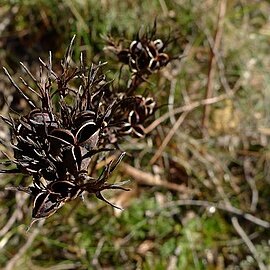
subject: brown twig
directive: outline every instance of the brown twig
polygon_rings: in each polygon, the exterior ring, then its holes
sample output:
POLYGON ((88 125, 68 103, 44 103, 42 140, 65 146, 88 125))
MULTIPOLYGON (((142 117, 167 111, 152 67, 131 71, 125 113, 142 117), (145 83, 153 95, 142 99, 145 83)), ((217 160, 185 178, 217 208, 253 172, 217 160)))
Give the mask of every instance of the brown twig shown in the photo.
POLYGON ((170 131, 164 139, 161 145, 157 151, 156 151, 155 155, 151 158, 150 163, 150 164, 154 164, 158 159, 161 155, 167 145, 172 138, 176 131, 178 130, 180 126, 183 122, 187 115, 188 115, 189 111, 185 111, 185 112, 181 114, 181 115, 175 123, 170 131))
POLYGON ((207 99, 204 99, 199 101, 195 101, 189 104, 181 106, 182 107, 176 108, 171 112, 168 112, 164 114, 153 122, 149 126, 145 128, 145 134, 147 134, 149 133, 159 125, 163 122, 170 118, 171 114, 172 113, 176 115, 177 114, 193 110, 198 107, 213 104, 224 100, 233 97, 235 92, 233 92, 229 94, 222 94, 218 96, 207 99))
POLYGON ((123 162, 122 162, 119 167, 120 170, 124 173, 128 175, 137 182, 141 184, 152 186, 158 186, 183 193, 187 194, 187 188, 185 185, 181 185, 173 183, 160 179, 159 176, 156 176, 149 173, 144 172, 127 164, 123 162))
MULTIPOLYGON (((207 99, 211 98, 213 95, 213 88, 214 80, 216 69, 216 53, 219 49, 222 37, 223 29, 224 18, 226 13, 226 10, 227 0, 221 0, 220 2, 218 18, 217 27, 214 40, 214 45, 212 49, 210 45, 210 59, 207 84, 205 98, 207 99)), ((204 109, 204 111, 202 121, 202 127, 205 133, 209 124, 210 106, 206 105, 204 109)))

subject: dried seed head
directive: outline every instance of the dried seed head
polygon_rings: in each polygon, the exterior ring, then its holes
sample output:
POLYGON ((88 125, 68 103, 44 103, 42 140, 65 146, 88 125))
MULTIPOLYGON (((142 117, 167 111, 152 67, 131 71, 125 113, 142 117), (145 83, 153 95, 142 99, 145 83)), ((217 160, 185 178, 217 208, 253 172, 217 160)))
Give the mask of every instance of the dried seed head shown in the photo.
MULTIPOLYGON (((109 145, 119 143, 118 138, 129 134, 139 137, 144 137, 144 122, 156 111, 156 103, 152 97, 132 96, 128 90, 123 92, 112 91, 102 71, 103 64, 86 67, 83 58, 79 67, 72 67, 70 63, 73 39, 62 62, 62 70, 59 75, 52 68, 52 60, 50 54, 49 65, 40 59, 42 78, 35 78, 23 63, 22 66, 36 87, 30 87, 27 81, 23 79, 23 84, 36 94, 37 101, 32 101, 14 81, 6 69, 3 69, 13 85, 27 101, 31 110, 28 114, 8 119, 2 118, 10 127, 13 133, 12 142, 16 172, 27 173, 33 177, 33 185, 27 188, 18 187, 17 190, 29 193, 33 198, 33 209, 32 216, 36 219, 49 217, 53 214, 67 202, 75 199, 84 192, 95 194, 100 199, 115 207, 105 199, 101 192, 107 189, 113 189, 128 190, 120 185, 106 183, 107 179, 125 155, 122 153, 115 161, 108 164, 99 177, 95 178, 87 174, 89 162, 94 161, 93 156, 100 153, 106 153, 112 149, 109 145), (58 104, 54 104, 54 99, 58 100, 58 104)), ((167 59, 160 61, 164 54, 163 50, 165 46, 161 40, 150 38, 146 35, 133 41, 128 48, 122 52, 128 59, 128 63, 135 73, 148 74, 166 64, 167 59), (149 67, 153 58, 159 63, 149 67)), ((0 172, 9 172, 6 170, 0 170, 0 172)))
POLYGON ((107 40, 109 46, 108 48, 116 54, 120 62, 129 65, 130 70, 135 74, 141 77, 147 76, 154 72, 155 72, 164 67, 169 63, 171 59, 168 54, 165 53, 165 49, 169 42, 169 40, 163 41, 159 38, 155 38, 156 32, 156 26, 155 24, 151 31, 147 32, 142 35, 137 34, 136 38, 132 41, 130 43, 128 47, 123 47, 122 43, 118 43, 113 42, 111 38, 107 40))

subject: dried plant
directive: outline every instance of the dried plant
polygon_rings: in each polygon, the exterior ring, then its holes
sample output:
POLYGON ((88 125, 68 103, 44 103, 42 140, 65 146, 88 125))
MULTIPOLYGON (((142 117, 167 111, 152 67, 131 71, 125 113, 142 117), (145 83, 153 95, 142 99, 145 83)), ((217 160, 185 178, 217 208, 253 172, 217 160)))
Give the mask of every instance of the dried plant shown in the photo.
POLYGON ((112 89, 103 72, 104 63, 87 67, 82 53, 80 60, 80 65, 76 66, 72 61, 72 48, 75 36, 71 41, 61 65, 61 73, 53 70, 51 53, 47 63, 40 59, 41 66, 39 78, 35 77, 25 65, 21 63, 24 70, 32 82, 21 78, 23 87, 19 86, 12 78, 6 68, 3 69, 12 84, 26 100, 30 108, 30 112, 26 115, 21 115, 7 118, 1 115, 2 120, 8 125, 12 131, 11 145, 15 156, 9 161, 17 166, 13 170, 1 169, 0 173, 23 173, 32 176, 33 182, 29 187, 20 186, 9 188, 28 193, 33 197, 33 207, 32 216, 34 220, 49 217, 67 202, 73 200, 85 192, 93 194, 98 198, 117 208, 117 207, 104 198, 101 192, 107 189, 129 190, 121 185, 126 183, 111 184, 106 181, 122 159, 125 153, 121 153, 117 159, 111 162, 103 168, 103 172, 96 178, 89 173, 89 164, 97 154, 114 151, 119 142, 119 138, 128 135, 133 135, 137 137, 144 137, 144 123, 147 118, 153 115, 156 109, 156 101, 151 97, 145 97, 134 94, 136 87, 145 80, 146 76, 166 65, 170 58, 163 52, 165 45, 160 39, 153 40, 146 34, 131 43, 129 49, 118 52, 119 60, 123 60, 123 54, 127 54, 124 62, 129 65, 132 73, 131 82, 126 87, 125 91, 112 89), (24 89, 28 89, 36 98, 32 98, 25 93, 24 89))
POLYGON ((137 88, 143 81, 147 81, 148 77, 152 74, 158 71, 163 68, 171 61, 179 57, 171 57, 166 51, 167 46, 172 41, 169 37, 165 40, 160 39, 156 34, 156 30, 157 26, 155 20, 153 27, 148 31, 142 33, 138 32, 135 38, 130 42, 124 42, 124 40, 116 41, 111 37, 107 37, 106 40, 107 44, 106 49, 114 53, 117 57, 119 61, 123 64, 128 66, 131 73, 131 78, 128 84, 126 93, 129 95, 133 95, 137 88))

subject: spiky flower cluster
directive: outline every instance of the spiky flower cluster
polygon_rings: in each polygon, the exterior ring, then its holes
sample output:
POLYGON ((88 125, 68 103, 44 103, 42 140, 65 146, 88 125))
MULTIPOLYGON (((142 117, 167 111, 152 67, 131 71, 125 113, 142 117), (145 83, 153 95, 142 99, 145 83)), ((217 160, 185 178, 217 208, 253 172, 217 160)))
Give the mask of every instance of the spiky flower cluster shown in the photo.
POLYGON ((127 48, 123 47, 122 44, 116 44, 112 39, 108 38, 107 41, 108 45, 108 49, 112 50, 118 57, 119 61, 129 66, 130 69, 135 76, 143 78, 159 70, 168 64, 171 59, 167 53, 165 53, 165 49, 169 42, 169 39, 164 42, 159 38, 155 38, 156 32, 156 24, 155 22, 153 29, 149 32, 144 33, 141 35, 138 33, 135 39, 131 42, 127 48))
MULTIPOLYGON (((108 189, 115 189, 128 190, 120 184, 109 184, 107 180, 109 176, 123 158, 124 153, 104 167, 103 172, 95 179, 89 172, 89 164, 97 154, 113 151, 112 145, 117 145, 119 138, 126 135, 145 136, 143 124, 147 118, 153 114, 156 108, 156 103, 153 98, 130 94, 128 85, 125 92, 112 91, 102 71, 102 64, 86 67, 82 55, 79 67, 74 67, 71 61, 73 39, 62 63, 62 70, 59 74, 53 70, 51 55, 47 64, 41 60, 41 75, 38 80, 23 63, 22 66, 36 87, 32 87, 22 78, 23 85, 37 97, 32 100, 13 80, 8 71, 4 69, 11 82, 26 100, 31 110, 27 115, 14 118, 1 118, 10 126, 13 135, 11 144, 13 148, 14 156, 11 162, 16 164, 16 168, 11 170, 1 170, 2 173, 24 173, 32 176, 33 184, 28 187, 14 187, 13 189, 29 193, 33 198, 33 206, 32 217, 36 219, 49 217, 67 202, 73 200, 85 192, 94 194, 100 199, 117 208, 104 198, 100 191, 108 189)), ((163 46, 161 41, 146 41, 144 37, 143 40, 130 43, 129 65, 132 65, 132 71, 145 69, 141 63, 147 63, 148 68, 163 67, 168 60, 162 52, 163 46)))

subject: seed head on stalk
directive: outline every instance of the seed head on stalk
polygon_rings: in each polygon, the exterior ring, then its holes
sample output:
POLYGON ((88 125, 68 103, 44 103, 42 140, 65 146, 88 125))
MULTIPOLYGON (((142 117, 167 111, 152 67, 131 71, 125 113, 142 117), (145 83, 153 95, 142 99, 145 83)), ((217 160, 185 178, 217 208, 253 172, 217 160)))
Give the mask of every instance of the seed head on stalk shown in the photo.
POLYGON ((152 32, 137 36, 129 45, 128 49, 120 49, 111 41, 111 45, 116 53, 119 61, 129 66, 130 79, 124 88, 115 89, 107 79, 103 71, 105 63, 92 64, 88 67, 82 53, 78 66, 72 60, 72 51, 75 35, 71 40, 61 64, 60 71, 53 68, 52 54, 50 52, 47 63, 39 58, 40 64, 40 72, 38 78, 32 74, 25 64, 20 63, 28 78, 20 77, 21 83, 17 84, 5 67, 3 69, 11 83, 26 101, 30 111, 26 114, 6 117, 1 116, 2 120, 8 125, 12 133, 11 144, 14 156, 8 161, 16 166, 12 169, 0 169, 0 173, 22 173, 31 176, 32 182, 29 186, 10 187, 9 189, 26 192, 31 195, 33 203, 32 216, 34 221, 43 218, 47 218, 53 214, 66 203, 75 199, 84 193, 92 194, 114 207, 119 208, 108 201, 101 192, 108 189, 129 190, 122 186, 126 181, 115 184, 111 184, 106 181, 123 158, 125 153, 118 154, 115 160, 104 166, 103 170, 99 177, 95 169, 97 162, 97 155, 104 155, 109 152, 114 152, 125 136, 133 136, 141 139, 145 136, 144 127, 147 120, 152 117, 157 109, 156 101, 153 97, 136 94, 137 88, 153 73, 166 66, 171 59, 165 52, 167 42, 155 37, 156 27, 152 32))
POLYGON ((13 149, 14 156, 12 161, 17 167, 11 170, 1 169, 0 173, 22 173, 30 175, 33 181, 29 187, 20 187, 11 188, 29 193, 33 198, 33 206, 32 217, 36 219, 49 217, 67 202, 75 199, 84 192, 94 194, 100 199, 115 207, 102 196, 101 191, 107 189, 115 189, 128 190, 120 185, 107 183, 108 177, 123 158, 124 152, 113 163, 109 163, 98 178, 94 178, 88 175, 88 165, 94 155, 114 150, 108 146, 107 140, 102 139, 112 119, 117 117, 118 108, 125 98, 109 101, 103 98, 107 85, 106 79, 101 69, 104 64, 93 65, 86 67, 81 55, 81 62, 79 67, 72 67, 70 61, 72 53, 73 38, 62 63, 62 69, 60 75, 52 69, 52 59, 50 55, 48 64, 41 60, 41 75, 38 80, 22 62, 21 65, 34 84, 33 89, 26 80, 22 79, 23 85, 36 95, 37 101, 32 100, 13 79, 6 68, 3 69, 13 86, 19 91, 26 100, 30 108, 30 113, 17 117, 1 118, 8 125, 12 131, 11 145, 13 149), (52 101, 57 96, 58 105, 52 101))

